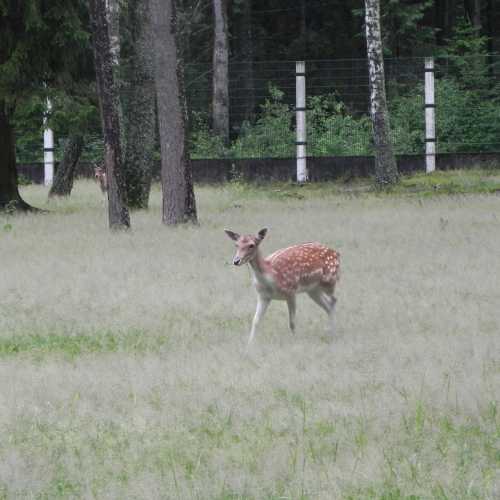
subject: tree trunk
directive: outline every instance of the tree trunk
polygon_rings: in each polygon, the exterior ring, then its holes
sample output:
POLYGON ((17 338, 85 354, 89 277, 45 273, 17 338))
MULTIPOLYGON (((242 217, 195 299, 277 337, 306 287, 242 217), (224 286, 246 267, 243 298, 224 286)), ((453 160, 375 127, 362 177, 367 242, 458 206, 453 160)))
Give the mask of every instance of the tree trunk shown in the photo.
POLYGON ((18 190, 18 183, 16 165, 15 138, 14 131, 9 118, 9 113, 4 102, 0 100, 0 210, 12 211, 21 210, 25 211, 33 209, 21 197, 18 190))
POLYGON ((106 10, 106 16, 108 27, 112 65, 113 71, 113 76, 118 95, 118 118, 120 126, 120 138, 122 155, 125 151, 126 145, 126 140, 124 119, 122 101, 122 81, 120 69, 121 57, 120 19, 120 13, 122 0, 105 0, 106 10))
POLYGON ((386 98, 383 53, 380 23, 380 13, 379 0, 365 0, 366 17, 365 21, 366 27, 366 32, 370 93, 370 105, 375 151, 375 179, 378 187, 386 187, 398 181, 398 174, 396 160, 393 152, 389 134, 390 130, 386 98))
POLYGON ((472 21, 473 23, 474 28, 476 29, 478 34, 479 34, 482 28, 481 15, 481 0, 474 0, 474 12, 472 21))
POLYGON ((127 207, 125 179, 122 170, 122 163, 119 114, 119 100, 113 73, 113 65, 106 14, 106 7, 105 0, 90 0, 89 4, 92 30, 96 74, 97 90, 100 105, 105 151, 105 162, 108 187, 108 202, 109 224, 111 229, 125 229, 130 227, 130 221, 127 207))
POLYGON ((457 0, 446 0, 445 5, 445 19, 444 28, 445 38, 449 38, 452 34, 456 24, 457 12, 457 0))
POLYGON ((213 67, 213 94, 212 98, 213 112, 213 129, 215 134, 220 136, 226 144, 229 142, 229 98, 228 65, 229 52, 228 43, 227 14, 227 4, 226 0, 213 0, 214 24, 213 67))
POLYGON ((481 4, 481 0, 464 0, 464 8, 465 14, 470 21, 471 24, 478 34, 480 33, 482 27, 481 16, 481 12, 482 8, 481 4))
POLYGON ((120 7, 119 0, 105 0, 105 6, 109 32, 110 48, 112 63, 115 69, 119 67, 120 59, 120 51, 121 47, 120 42, 120 7))
POLYGON ((494 65, 495 58, 493 54, 500 52, 500 30, 497 28, 500 24, 500 2, 497 0, 487 0, 486 9, 487 13, 485 27, 488 38, 488 52, 490 54, 489 69, 490 75, 492 79, 495 72, 494 65))
POLYGON ((241 40, 240 53, 240 57, 242 61, 242 65, 241 72, 242 76, 240 82, 241 82, 242 96, 244 100, 244 104, 243 119, 250 120, 254 117, 256 101, 255 94, 255 87, 253 66, 254 54, 254 49, 252 23, 252 2, 248 0, 241 4, 242 13, 240 17, 239 36, 241 40))
POLYGON ((124 170, 126 179, 128 206, 133 209, 147 209, 151 185, 154 156, 155 136, 156 130, 153 44, 148 2, 141 0, 129 0, 129 25, 132 41, 132 51, 130 65, 130 90, 127 111, 126 150, 124 161, 124 170))
POLYGON ((163 223, 169 225, 190 222, 197 223, 197 214, 192 179, 191 165, 187 143, 186 125, 187 121, 184 86, 183 63, 179 56, 177 41, 177 27, 174 0, 150 0, 151 23, 153 31, 156 97, 158 114, 161 154, 161 178, 163 194, 163 212, 162 217, 163 223))
POLYGON ((301 47, 299 51, 301 61, 308 58, 309 48, 309 43, 307 25, 307 0, 300 0, 300 23, 299 30, 301 43, 301 47))
POLYGON ((55 196, 70 196, 73 186, 74 174, 83 149, 83 138, 80 134, 71 136, 65 149, 63 158, 58 167, 53 183, 49 192, 49 198, 55 196))

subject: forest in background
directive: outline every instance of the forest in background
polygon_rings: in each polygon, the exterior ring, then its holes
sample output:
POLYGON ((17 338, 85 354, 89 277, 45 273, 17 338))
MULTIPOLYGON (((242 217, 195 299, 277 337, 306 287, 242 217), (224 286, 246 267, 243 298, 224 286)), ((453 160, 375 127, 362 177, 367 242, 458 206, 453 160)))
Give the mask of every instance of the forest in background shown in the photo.
MULTIPOLYGON (((178 4, 181 48, 185 64, 187 94, 190 114, 191 153, 194 158, 288 157, 294 155, 294 60, 307 60, 308 80, 308 138, 310 155, 360 155, 372 153, 367 87, 366 48, 363 32, 363 3, 319 0, 228 1, 230 143, 226 144, 212 132, 211 111, 211 93, 213 34, 213 14, 211 0, 180 0, 178 4)), ((499 0, 441 1, 415 1, 383 0, 381 6, 388 93, 393 142, 397 153, 421 153, 424 145, 423 102, 423 56, 436 55, 437 78, 436 91, 439 152, 499 151, 500 147, 499 57, 500 37, 500 4, 499 0)), ((85 132, 84 159, 97 160, 103 155, 87 17, 82 8, 78 54, 77 80, 68 85, 55 85, 46 89, 35 89, 18 100, 16 108, 17 155, 20 162, 41 161, 43 154, 41 140, 46 95, 50 94, 54 106, 48 121, 56 133, 56 158, 61 157, 68 138, 75 129, 85 132)), ((120 21, 120 92, 125 118, 131 98, 128 83, 133 72, 134 22, 127 13, 132 0, 122 0, 120 21)))

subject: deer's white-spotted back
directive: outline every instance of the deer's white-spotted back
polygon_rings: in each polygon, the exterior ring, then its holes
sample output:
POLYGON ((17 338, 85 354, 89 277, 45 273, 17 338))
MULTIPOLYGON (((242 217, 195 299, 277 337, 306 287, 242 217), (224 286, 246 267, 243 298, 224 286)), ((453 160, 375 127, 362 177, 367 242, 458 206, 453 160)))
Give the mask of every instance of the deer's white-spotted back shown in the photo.
POLYGON ((276 251, 265 259, 269 266, 268 270, 272 274, 277 288, 286 295, 298 293, 319 285, 325 288, 333 288, 339 277, 340 255, 336 251, 316 242, 311 242, 292 246, 276 251))

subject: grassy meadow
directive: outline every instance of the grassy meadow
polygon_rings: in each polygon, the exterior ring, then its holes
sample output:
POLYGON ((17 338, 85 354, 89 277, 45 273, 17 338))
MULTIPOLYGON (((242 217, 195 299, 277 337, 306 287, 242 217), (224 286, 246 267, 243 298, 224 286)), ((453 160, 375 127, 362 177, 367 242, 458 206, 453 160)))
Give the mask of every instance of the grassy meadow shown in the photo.
POLYGON ((159 188, 154 188, 149 212, 132 214, 132 231, 114 234, 108 231, 106 205, 95 182, 79 180, 69 200, 47 202, 45 187, 23 186, 24 199, 50 212, 0 218, 0 499, 386 499, 500 499, 500 176, 481 171, 406 178, 394 194, 372 194, 364 184, 295 186, 291 185, 200 187, 196 190, 201 225, 166 229, 161 223, 159 188), (297 334, 288 332, 286 303, 273 302, 248 353, 245 347, 256 302, 248 269, 231 266, 234 247, 222 230, 226 227, 244 233, 270 228, 262 247, 265 254, 297 242, 318 240, 340 251, 342 274, 337 290, 337 335, 328 336, 326 316, 305 294, 297 299, 297 334))

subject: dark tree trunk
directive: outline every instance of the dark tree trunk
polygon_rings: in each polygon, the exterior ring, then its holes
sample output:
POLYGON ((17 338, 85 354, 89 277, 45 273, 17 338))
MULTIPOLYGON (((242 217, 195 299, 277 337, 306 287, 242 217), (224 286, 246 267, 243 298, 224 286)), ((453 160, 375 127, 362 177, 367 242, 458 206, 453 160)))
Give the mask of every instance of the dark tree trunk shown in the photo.
POLYGON ((301 47, 297 55, 301 59, 307 59, 308 55, 308 43, 307 20, 307 0, 300 0, 300 13, 299 30, 301 43, 301 47))
POLYGON ((444 42, 445 36, 445 32, 444 28, 445 24, 445 4, 446 0, 436 0, 434 4, 434 25, 436 29, 436 44, 441 46, 444 42))
POLYGON ((481 17, 481 12, 482 8, 481 4, 481 0, 464 0, 464 10, 472 25, 477 31, 478 34, 481 30, 482 26, 481 17))
POLYGON ((117 111, 120 128, 120 141, 122 154, 125 152, 126 142, 122 101, 122 81, 120 69, 121 59, 121 48, 120 27, 121 5, 124 0, 105 0, 106 8, 106 18, 108 26, 108 30, 114 82, 118 95, 117 111))
POLYGON ((184 86, 183 63, 179 56, 177 41, 177 27, 174 0, 150 0, 151 23, 153 31, 156 94, 161 152, 161 178, 163 194, 163 212, 162 217, 163 223, 170 225, 188 222, 197 222, 197 215, 192 178, 191 165, 187 143, 186 125, 187 121, 184 86))
POLYGON ((382 41, 380 23, 380 9, 379 0, 365 0, 365 16, 370 93, 370 105, 375 151, 375 178, 377 186, 382 188, 395 183, 398 179, 397 165, 390 140, 390 134, 389 117, 387 108, 382 41))
POLYGON ((445 7, 445 17, 444 30, 446 38, 448 38, 452 35, 454 28, 456 24, 457 12, 457 0, 446 0, 445 7))
POLYGON ((19 210, 30 210, 33 208, 25 202, 21 197, 18 190, 18 183, 16 165, 15 140, 14 131, 9 118, 9 113, 4 102, 0 100, 0 210, 14 211, 19 210))
POLYGON ((83 138, 80 134, 71 136, 65 149, 63 158, 58 167, 53 183, 49 192, 49 198, 55 196, 69 196, 72 190, 75 171, 83 149, 83 138))
POLYGON ((148 206, 154 158, 155 133, 156 131, 153 44, 148 2, 141 0, 129 0, 129 24, 132 41, 132 50, 130 66, 130 89, 127 110, 126 151, 124 162, 124 170, 126 179, 128 206, 133 209, 146 209, 148 206))
POLYGON ((106 0, 90 0, 89 4, 92 30, 97 88, 100 106, 105 150, 105 162, 108 187, 108 202, 109 224, 112 229, 130 228, 130 221, 127 207, 125 178, 122 169, 122 163, 119 114, 119 100, 113 74, 113 61, 111 52, 108 25, 106 15, 106 0))
POLYGON ((229 93, 228 70, 229 49, 228 44, 227 11, 227 4, 226 0, 213 0, 214 24, 213 67, 213 94, 212 98, 213 114, 213 129, 215 134, 220 136, 226 144, 229 142, 229 93))
POLYGON ((240 57, 242 62, 240 86, 244 103, 243 118, 250 121, 254 115, 256 103, 255 94, 255 88, 253 64, 254 56, 254 47, 252 23, 252 2, 248 0, 242 3, 239 27, 239 37, 241 41, 240 50, 240 57))
MULTIPOLYGON (((493 54, 500 52, 500 30, 497 29, 500 24, 500 0, 488 0, 486 5, 487 13, 487 21, 485 22, 488 38, 488 53, 493 54)), ((493 55, 490 59, 490 75, 494 75, 494 69, 493 67, 494 59, 493 55)))
POLYGON ((481 5, 481 0, 474 0, 474 10, 472 22, 475 29, 477 30, 478 34, 479 34, 482 28, 481 13, 482 6, 481 5))

